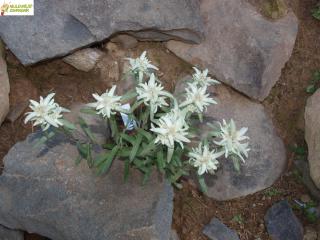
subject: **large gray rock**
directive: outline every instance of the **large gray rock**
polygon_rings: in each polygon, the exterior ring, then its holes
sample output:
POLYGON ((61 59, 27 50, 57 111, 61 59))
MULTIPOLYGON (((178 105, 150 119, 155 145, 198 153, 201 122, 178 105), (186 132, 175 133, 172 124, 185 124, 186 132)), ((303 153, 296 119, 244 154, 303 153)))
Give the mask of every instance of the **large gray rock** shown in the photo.
POLYGON ((183 59, 195 65, 206 68, 220 80, 238 90, 253 98, 260 100, 265 99, 280 76, 281 70, 291 55, 297 34, 298 24, 295 15, 291 12, 283 18, 277 21, 269 21, 258 13, 255 10, 247 1, 241 0, 221 0, 217 1, 207 0, 201 1, 201 14, 205 24, 205 40, 199 45, 192 45, 175 41, 171 41, 166 45, 170 50, 183 59))
POLYGON ((239 240, 239 238, 236 232, 233 230, 229 228, 218 219, 217 218, 213 218, 210 222, 209 224, 204 227, 203 232, 210 240, 239 240))
POLYGON ((10 90, 9 79, 7 71, 7 65, 3 57, 0 48, 0 104, 1 102, 0 109, 0 126, 9 111, 9 94, 10 90))
POLYGON ((75 166, 75 159, 78 154, 76 148, 58 137, 53 140, 48 148, 34 149, 32 140, 37 136, 32 134, 25 141, 17 143, 9 152, 4 160, 5 168, 3 173, 0 177, 0 224, 10 228, 25 230, 32 233, 36 233, 54 240, 105 240, 109 239, 130 240, 168 240, 170 236, 173 206, 173 192, 172 187, 155 174, 151 176, 148 184, 142 186, 142 176, 140 172, 132 170, 127 183, 123 181, 123 166, 120 161, 115 161, 110 170, 105 176, 97 177, 94 171, 83 162, 79 166, 75 166))
MULTIPOLYGON (((239 174, 234 168, 232 160, 228 159, 221 160, 219 168, 215 175, 207 175, 205 176, 208 187, 207 195, 217 200, 227 200, 248 195, 269 187, 278 179, 283 172, 286 166, 286 156, 284 144, 275 131, 273 124, 262 105, 251 101, 233 90, 222 85, 210 88, 208 92, 215 93, 215 98, 218 104, 209 106, 205 116, 205 122, 200 125, 201 137, 205 137, 208 131, 210 130, 206 123, 214 123, 218 121, 234 119, 237 128, 248 127, 249 129, 246 135, 250 137, 249 144, 251 150, 248 158, 245 163, 241 165, 241 171, 239 174)), ((183 92, 183 81, 180 81, 176 88, 176 94, 183 92)))
POLYGON ((318 188, 320 188, 320 103, 320 89, 315 93, 308 99, 307 104, 305 110, 305 138, 308 145, 308 157, 310 172, 311 177, 318 188))
POLYGON ((24 233, 20 231, 16 230, 12 230, 4 227, 0 225, 0 239, 3 240, 24 240, 24 233))
POLYGON ((93 43, 101 41, 118 32, 130 31, 134 35, 138 31, 144 30, 145 36, 140 37, 145 38, 158 40, 171 39, 177 39, 189 42, 199 42, 201 38, 202 24, 199 11, 199 4, 197 0, 164 0, 160 1, 138 0, 95 0, 91 1, 73 0, 66 1, 54 0, 47 1, 41 0, 35 4, 35 14, 31 18, 10 16, 0 19, 0 35, 9 47, 22 63, 26 65, 35 63, 39 61, 58 56, 65 55, 71 51, 93 43))
POLYGON ((302 240, 304 235, 303 232, 303 227, 302 225, 293 212, 289 204, 285 199, 273 205, 267 212, 265 218, 265 224, 268 232, 272 240, 302 240))

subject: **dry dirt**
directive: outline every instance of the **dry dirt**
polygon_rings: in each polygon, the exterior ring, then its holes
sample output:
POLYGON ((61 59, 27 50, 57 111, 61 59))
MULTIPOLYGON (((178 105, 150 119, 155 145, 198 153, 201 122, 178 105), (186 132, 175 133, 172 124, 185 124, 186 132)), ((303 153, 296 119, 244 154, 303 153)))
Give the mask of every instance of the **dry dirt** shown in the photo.
MULTIPOLYGON (((272 190, 276 189, 277 194, 271 197, 268 191, 264 191, 242 198, 231 201, 219 202, 205 197, 184 181, 184 188, 175 192, 173 225, 179 234, 182 240, 203 240, 208 239, 200 233, 203 226, 209 222, 212 217, 217 217, 227 225, 233 228, 239 233, 241 240, 268 239, 263 223, 263 218, 266 211, 273 203, 281 199, 299 199, 301 195, 307 193, 307 189, 301 184, 291 165, 294 155, 290 151, 292 145, 305 146, 303 128, 303 111, 308 95, 305 90, 314 71, 320 68, 320 22, 312 18, 310 12, 318 1, 312 0, 293 0, 288 3, 299 19, 299 31, 295 47, 292 56, 283 71, 280 80, 272 90, 271 94, 263 103, 272 117, 274 123, 285 142, 288 150, 288 172, 273 185, 272 190), (242 221, 235 221, 233 217, 241 215, 242 221)), ((77 102, 90 102, 92 92, 100 92, 113 83, 103 81, 97 72, 84 73, 76 70, 58 59, 29 67, 23 67, 10 52, 7 52, 8 69, 11 87, 10 101, 12 106, 17 104, 24 103, 30 98, 37 99, 41 95, 46 95, 52 91, 57 92, 56 99, 61 105, 68 107, 77 102)), ((190 66, 169 53, 161 43, 140 43, 136 49, 123 53, 127 57, 134 57, 139 55, 143 50, 147 50, 151 59, 157 66, 161 66, 162 78, 168 89, 174 89, 175 80, 189 72, 190 66)), ((0 160, 4 157, 8 151, 16 142, 24 139, 32 130, 31 126, 23 124, 23 116, 14 123, 5 122, 0 128, 0 160)), ((46 239, 39 236, 26 234, 26 240, 39 240, 46 239)), ((261 4, 265 0, 248 0, 261 10, 261 4)), ((302 215, 296 212, 304 225, 308 222, 302 215)), ((104 49, 102 44, 99 48, 104 49)))

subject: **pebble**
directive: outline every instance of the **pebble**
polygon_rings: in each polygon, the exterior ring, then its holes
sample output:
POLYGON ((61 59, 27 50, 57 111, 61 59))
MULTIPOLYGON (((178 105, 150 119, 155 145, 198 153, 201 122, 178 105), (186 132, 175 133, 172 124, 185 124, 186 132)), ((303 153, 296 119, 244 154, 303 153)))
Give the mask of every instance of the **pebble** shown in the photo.
POLYGON ((309 195, 305 194, 301 196, 300 199, 303 203, 306 203, 311 202, 311 197, 309 195))

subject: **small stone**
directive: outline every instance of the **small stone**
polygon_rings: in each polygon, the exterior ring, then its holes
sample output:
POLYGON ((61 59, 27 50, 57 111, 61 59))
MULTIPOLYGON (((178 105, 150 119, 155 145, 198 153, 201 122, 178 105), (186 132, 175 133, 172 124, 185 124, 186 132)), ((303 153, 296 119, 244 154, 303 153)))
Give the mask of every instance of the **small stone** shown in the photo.
POLYGON ((305 137, 308 147, 308 158, 310 170, 310 174, 312 179, 316 186, 320 189, 320 131, 320 88, 307 100, 305 111, 305 137))
POLYGON ((263 230, 265 229, 265 227, 263 223, 262 222, 259 226, 260 229, 263 230))
POLYGON ((11 106, 8 114, 5 119, 12 123, 16 121, 23 113, 28 106, 28 102, 22 102, 12 106, 11 106))
POLYGON ((98 62, 97 67, 98 70, 100 74, 100 78, 103 82, 112 83, 118 82, 120 78, 120 74, 119 65, 118 61, 109 54, 107 54, 98 62))
POLYGON ((24 236, 23 232, 16 230, 12 230, 2 226, 1 224, 0 226, 0 239, 3 240, 24 240, 24 236))
POLYGON ((110 42, 107 43, 105 47, 108 51, 108 54, 112 55, 115 59, 123 59, 125 56, 126 52, 122 49, 116 44, 110 41, 110 42))
POLYGON ((317 231, 312 227, 308 226, 306 228, 305 226, 305 231, 304 235, 303 240, 318 240, 318 235, 317 231))
POLYGON ((218 219, 217 218, 213 218, 209 224, 204 227, 203 232, 210 240, 239 240, 239 238, 236 232, 233 230, 229 228, 218 219))
POLYGON ((134 48, 138 45, 138 41, 133 37, 129 35, 125 34, 120 34, 109 40, 114 43, 119 43, 124 50, 125 48, 125 50, 134 48))
POLYGON ((80 50, 64 58, 63 57, 63 61, 71 65, 77 69, 81 71, 88 72, 94 68, 99 60, 101 59, 104 54, 105 53, 97 49, 92 48, 88 48, 86 49, 80 50))
POLYGON ((272 239, 273 240, 303 240, 303 226, 294 214, 289 204, 285 199, 273 205, 267 212, 265 216, 265 224, 268 232, 272 239))
POLYGON ((0 125, 1 125, 6 116, 9 111, 9 94, 10 90, 9 79, 7 71, 7 65, 5 60, 1 55, 0 58, 0 104, 1 102, 0 109, 0 125))
POLYGON ((300 198, 300 200, 304 203, 308 203, 312 201, 310 196, 307 194, 303 194, 300 198))

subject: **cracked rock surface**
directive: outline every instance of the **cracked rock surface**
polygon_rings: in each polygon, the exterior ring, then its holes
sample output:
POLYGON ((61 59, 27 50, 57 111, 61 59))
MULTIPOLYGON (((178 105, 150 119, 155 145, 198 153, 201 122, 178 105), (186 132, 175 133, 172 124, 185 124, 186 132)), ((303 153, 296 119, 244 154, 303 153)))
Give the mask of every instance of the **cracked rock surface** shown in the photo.
POLYGON ((103 40, 118 32, 129 32, 137 37, 144 39, 159 40, 177 39, 189 42, 200 42, 201 37, 202 25, 199 9, 199 4, 197 0, 164 0, 160 1, 138 0, 94 0, 90 1, 76 0, 63 1, 55 0, 40 0, 35 3, 35 13, 33 17, 21 17, 9 16, 0 19, 0 35, 10 49, 19 59, 25 65, 27 65, 51 58, 65 55, 74 50, 103 40))
POLYGON ((157 174, 152 175, 148 184, 142 186, 142 173, 131 170, 127 184, 123 179, 123 166, 119 160, 114 162, 108 174, 98 177, 93 170, 88 168, 84 161, 76 167, 75 160, 78 154, 76 147, 68 143, 61 136, 56 137, 50 142, 49 147, 33 148, 33 141, 37 135, 32 133, 25 141, 17 143, 10 151, 4 160, 5 166, 4 172, 0 177, 0 224, 10 228, 24 230, 31 233, 36 233, 54 240, 102 240, 106 239, 129 240, 168 240, 170 235, 173 206, 173 191, 171 186, 163 181, 157 174))

